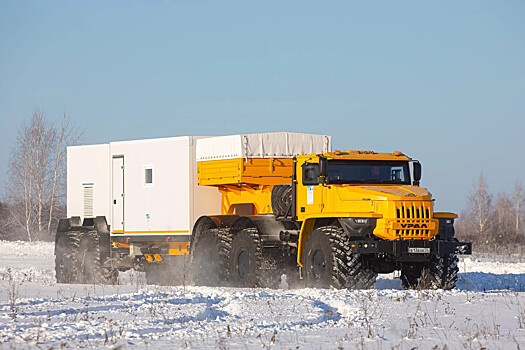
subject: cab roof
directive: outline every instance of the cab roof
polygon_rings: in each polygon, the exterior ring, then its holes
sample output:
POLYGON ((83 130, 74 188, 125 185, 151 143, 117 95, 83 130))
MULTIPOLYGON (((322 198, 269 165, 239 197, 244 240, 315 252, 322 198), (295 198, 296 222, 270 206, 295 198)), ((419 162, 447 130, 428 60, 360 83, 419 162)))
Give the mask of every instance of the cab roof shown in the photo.
POLYGON ((377 160, 400 161, 411 161, 412 159, 401 152, 397 151, 390 153, 377 153, 373 151, 355 150, 345 150, 343 151, 337 150, 331 152, 327 152, 322 155, 330 159, 353 160, 377 160))

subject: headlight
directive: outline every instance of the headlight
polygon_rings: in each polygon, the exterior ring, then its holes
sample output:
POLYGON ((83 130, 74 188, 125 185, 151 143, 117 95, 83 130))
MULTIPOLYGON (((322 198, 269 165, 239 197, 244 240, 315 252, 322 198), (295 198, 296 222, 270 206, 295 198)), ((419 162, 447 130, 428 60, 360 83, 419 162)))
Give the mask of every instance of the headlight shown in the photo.
POLYGON ((355 218, 353 219, 355 223, 360 224, 366 224, 368 221, 368 219, 362 218, 355 218))

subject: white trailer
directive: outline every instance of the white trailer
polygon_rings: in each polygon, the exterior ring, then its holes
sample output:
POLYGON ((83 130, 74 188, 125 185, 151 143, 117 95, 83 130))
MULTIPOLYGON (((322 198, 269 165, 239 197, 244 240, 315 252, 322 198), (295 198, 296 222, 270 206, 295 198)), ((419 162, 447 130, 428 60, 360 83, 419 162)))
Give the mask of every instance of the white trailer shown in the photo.
POLYGON ((214 188, 197 185, 196 176, 197 172, 195 159, 196 143, 199 137, 183 136, 179 137, 116 142, 107 144, 87 146, 74 146, 68 148, 67 201, 67 217, 80 217, 81 220, 104 216, 111 228, 111 235, 115 237, 115 241, 129 241, 131 236, 139 240, 159 240, 165 242, 188 241, 192 226, 199 216, 220 212, 220 193, 214 188))

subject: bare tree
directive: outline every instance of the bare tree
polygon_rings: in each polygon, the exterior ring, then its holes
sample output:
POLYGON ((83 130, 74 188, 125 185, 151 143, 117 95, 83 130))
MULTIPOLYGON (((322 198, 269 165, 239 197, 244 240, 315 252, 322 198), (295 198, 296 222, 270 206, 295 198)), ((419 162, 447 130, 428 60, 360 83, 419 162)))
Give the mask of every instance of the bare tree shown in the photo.
POLYGON ((522 184, 516 183, 512 200, 513 204, 514 227, 514 228, 516 235, 520 235, 521 231, 520 224, 522 207, 525 202, 525 194, 523 193, 523 189, 521 185, 522 184))
POLYGON ((467 214, 473 225, 473 228, 478 235, 487 235, 490 224, 490 220, 492 213, 492 196, 488 191, 488 187, 484 177, 481 173, 478 183, 474 187, 469 197, 469 204, 467 210, 467 214))
POLYGON ((24 230, 26 239, 30 241, 35 239, 50 238, 53 224, 56 220, 56 210, 65 190, 65 158, 66 146, 75 142, 80 137, 80 131, 72 128, 66 115, 59 126, 47 120, 42 111, 36 110, 28 124, 24 123, 20 129, 16 143, 11 152, 9 167, 8 183, 6 187, 9 208, 13 219, 19 228, 24 230))
POLYGON ((507 243, 513 240, 513 220, 512 218, 513 204, 512 200, 507 193, 498 193, 495 206, 493 210, 493 226, 491 231, 493 239, 501 243, 507 243))
POLYGON ((69 145, 75 144, 81 136, 81 131, 77 128, 72 128, 69 120, 65 113, 60 124, 60 128, 56 128, 55 146, 55 152, 53 166, 53 171, 50 178, 51 182, 50 186, 51 190, 49 201, 49 213, 48 218, 47 231, 51 233, 51 229, 54 219, 56 222, 56 218, 53 215, 53 211, 58 209, 57 203, 57 199, 62 199, 66 189, 66 147, 69 145))

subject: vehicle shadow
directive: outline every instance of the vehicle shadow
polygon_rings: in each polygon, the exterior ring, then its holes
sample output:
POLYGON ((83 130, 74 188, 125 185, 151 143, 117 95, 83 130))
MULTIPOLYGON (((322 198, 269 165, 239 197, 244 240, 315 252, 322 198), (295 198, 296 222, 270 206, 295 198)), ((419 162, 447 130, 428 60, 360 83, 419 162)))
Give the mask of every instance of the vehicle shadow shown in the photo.
POLYGON ((480 272, 470 272, 466 273, 458 273, 458 281, 456 284, 456 288, 460 290, 476 291, 485 292, 507 290, 505 291, 525 292, 525 274, 499 274, 480 272))
MULTIPOLYGON (((525 274, 499 274, 480 272, 469 272, 467 273, 459 273, 456 285, 456 289, 461 291, 488 292, 504 291, 525 292, 525 274)), ((376 285, 376 289, 384 290, 385 289, 402 289, 400 279, 384 278, 378 278, 376 285)))

